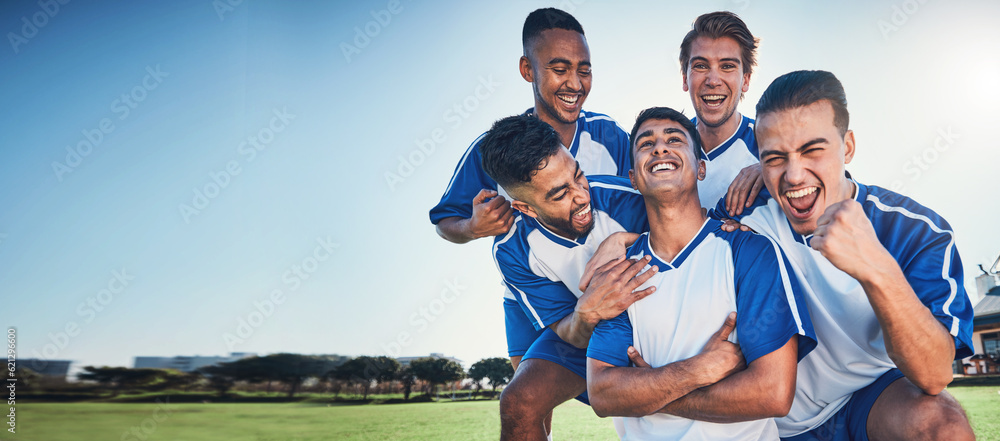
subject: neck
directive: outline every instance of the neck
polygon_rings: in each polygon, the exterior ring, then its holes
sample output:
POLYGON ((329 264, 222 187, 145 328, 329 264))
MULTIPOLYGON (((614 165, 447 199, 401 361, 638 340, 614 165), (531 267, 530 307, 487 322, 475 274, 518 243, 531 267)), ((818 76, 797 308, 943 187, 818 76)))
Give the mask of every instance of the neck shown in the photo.
POLYGON ((564 123, 553 118, 538 111, 539 107, 536 102, 535 110, 535 114, 539 119, 553 127, 559 136, 561 142, 567 149, 571 148, 576 132, 576 122, 568 123, 564 123))
POLYGON ((732 116, 720 126, 714 127, 710 127, 702 123, 701 119, 698 119, 697 129, 701 138, 704 152, 709 153, 735 134, 739 127, 742 120, 742 116, 739 112, 735 112, 732 116))
POLYGON ((672 261, 676 256, 698 233, 705 221, 706 216, 699 202, 697 190, 684 194, 674 195, 663 195, 645 196, 645 203, 650 225, 649 243, 652 249, 658 256, 668 261, 672 261))

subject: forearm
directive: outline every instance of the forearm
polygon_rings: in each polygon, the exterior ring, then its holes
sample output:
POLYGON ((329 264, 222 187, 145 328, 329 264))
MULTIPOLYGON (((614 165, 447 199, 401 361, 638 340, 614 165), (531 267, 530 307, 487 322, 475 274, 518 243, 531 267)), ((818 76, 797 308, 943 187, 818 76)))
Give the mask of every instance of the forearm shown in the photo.
POLYGON ((589 341, 598 320, 586 318, 584 314, 574 311, 574 312, 555 323, 550 326, 554 332, 563 340, 581 349, 588 347, 589 341))
POLYGON ((690 359, 677 362, 658 368, 618 367, 592 359, 588 359, 588 391, 592 408, 601 417, 615 416, 640 417, 652 414, 672 402, 707 384, 695 362, 690 359))
POLYGON ((719 423, 733 423, 773 417, 781 417, 787 414, 793 401, 796 381, 797 357, 797 336, 793 336, 784 346, 754 361, 748 368, 707 387, 696 390, 665 406, 660 412, 697 420, 719 423))
POLYGON ((926 393, 932 395, 939 394, 952 379, 952 364, 955 353, 954 339, 949 332, 917 297, 896 262, 890 258, 891 262, 887 262, 871 274, 859 279, 870 301, 883 332, 883 338, 888 355, 906 377, 926 393))
POLYGON ((436 227, 437 233, 443 238, 451 242, 458 244, 463 244, 478 238, 471 231, 469 227, 470 219, 458 217, 451 217, 440 220, 436 227))

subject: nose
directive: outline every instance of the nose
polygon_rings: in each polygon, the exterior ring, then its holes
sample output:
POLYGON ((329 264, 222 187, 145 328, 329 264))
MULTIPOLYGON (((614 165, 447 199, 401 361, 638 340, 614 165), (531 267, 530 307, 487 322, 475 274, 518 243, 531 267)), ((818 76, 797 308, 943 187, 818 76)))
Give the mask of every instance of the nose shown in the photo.
POLYGON ((710 86, 717 86, 722 84, 721 80, 721 76, 716 68, 710 68, 708 72, 706 80, 706 84, 710 86))
POLYGON ((663 155, 667 153, 669 149, 667 143, 659 139, 655 144, 652 153, 655 156, 659 156, 663 155))
POLYGON ((582 80, 579 73, 574 71, 573 74, 569 75, 569 78, 566 83, 567 87, 574 91, 579 91, 583 88, 582 84, 582 80))
POLYGON ((804 163, 799 157, 792 156, 787 159, 783 176, 783 178, 791 188, 805 182, 807 174, 806 168, 804 163))

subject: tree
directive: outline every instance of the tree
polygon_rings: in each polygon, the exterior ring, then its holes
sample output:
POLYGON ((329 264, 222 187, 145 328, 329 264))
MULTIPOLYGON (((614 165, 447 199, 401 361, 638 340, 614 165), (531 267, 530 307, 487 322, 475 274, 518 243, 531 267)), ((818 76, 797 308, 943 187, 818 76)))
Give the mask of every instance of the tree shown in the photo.
POLYGON ((395 381, 401 366, 395 359, 384 356, 375 357, 365 356, 359 356, 340 365, 330 373, 330 377, 344 381, 350 384, 361 385, 363 392, 363 400, 367 400, 373 382, 378 383, 383 383, 395 381))
POLYGON ((472 381, 474 387, 473 397, 476 397, 481 389, 482 380, 486 378, 486 369, 482 364, 482 360, 472 365, 469 370, 467 375, 472 381))
POLYGON ((131 369, 123 367, 104 367, 86 366, 83 373, 78 374, 79 380, 94 381, 104 386, 112 389, 112 396, 117 396, 122 389, 127 389, 146 386, 157 381, 162 374, 162 370, 142 368, 138 369, 131 369))
POLYGON ((514 370, 508 358, 494 357, 480 360, 471 366, 470 371, 471 378, 474 370, 479 378, 487 378, 495 396, 496 388, 507 383, 513 378, 514 370))
POLYGON ((195 371, 205 376, 208 380, 209 386, 217 391, 220 397, 224 397, 239 378, 239 370, 232 365, 235 363, 223 363, 201 367, 195 371))
POLYGON ((397 373, 397 379, 403 387, 404 400, 408 401, 411 394, 413 385, 416 381, 416 378, 410 366, 404 366, 406 367, 401 367, 397 373))
POLYGON ((436 385, 460 380, 465 376, 464 369, 457 362, 443 358, 436 358, 426 357, 412 361, 410 365, 413 372, 416 377, 428 382, 432 393, 436 385))
POLYGON ((329 361, 320 357, 286 353, 280 353, 257 358, 261 365, 265 367, 263 377, 269 380, 277 380, 289 386, 288 398, 292 398, 303 382, 310 377, 318 377, 329 371, 329 361))

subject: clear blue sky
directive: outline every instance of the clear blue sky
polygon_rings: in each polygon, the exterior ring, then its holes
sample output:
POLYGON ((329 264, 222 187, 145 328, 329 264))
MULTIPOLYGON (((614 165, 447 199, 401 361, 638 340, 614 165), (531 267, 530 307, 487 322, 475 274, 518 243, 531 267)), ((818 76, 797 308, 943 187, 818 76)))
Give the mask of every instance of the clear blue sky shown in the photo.
POLYGON ((526 13, 541 6, 562 6, 582 21, 591 47, 595 80, 585 108, 609 114, 628 128, 640 109, 659 104, 692 111, 678 72, 677 46, 696 15, 718 9, 735 10, 761 40, 759 64, 740 110, 753 116, 753 105, 771 79, 796 69, 830 69, 845 83, 859 150, 849 170, 863 183, 904 188, 903 192, 942 214, 955 228, 969 286, 974 291, 975 263, 992 263, 1000 249, 996 133, 1000 62, 1000 4, 969 1, 919 3, 914 1, 796 2, 741 1, 610 3, 592 1, 472 3, 402 1, 394 11, 384 11, 393 2, 271 2, 252 0, 218 11, 210 0, 165 2, 137 1, 69 2, 50 15, 35 1, 4 2, 0 9, 0 97, 6 109, 0 125, 0 324, 18 327, 21 358, 38 355, 86 364, 131 365, 133 356, 222 355, 231 351, 413 355, 442 352, 470 362, 505 354, 500 283, 485 240, 459 247, 438 238, 427 218, 466 147, 494 120, 531 107, 531 87, 517 76, 521 26, 526 13), (259 316, 253 314, 277 289, 285 300, 259 316), (418 140, 438 139, 420 151, 418 140))

